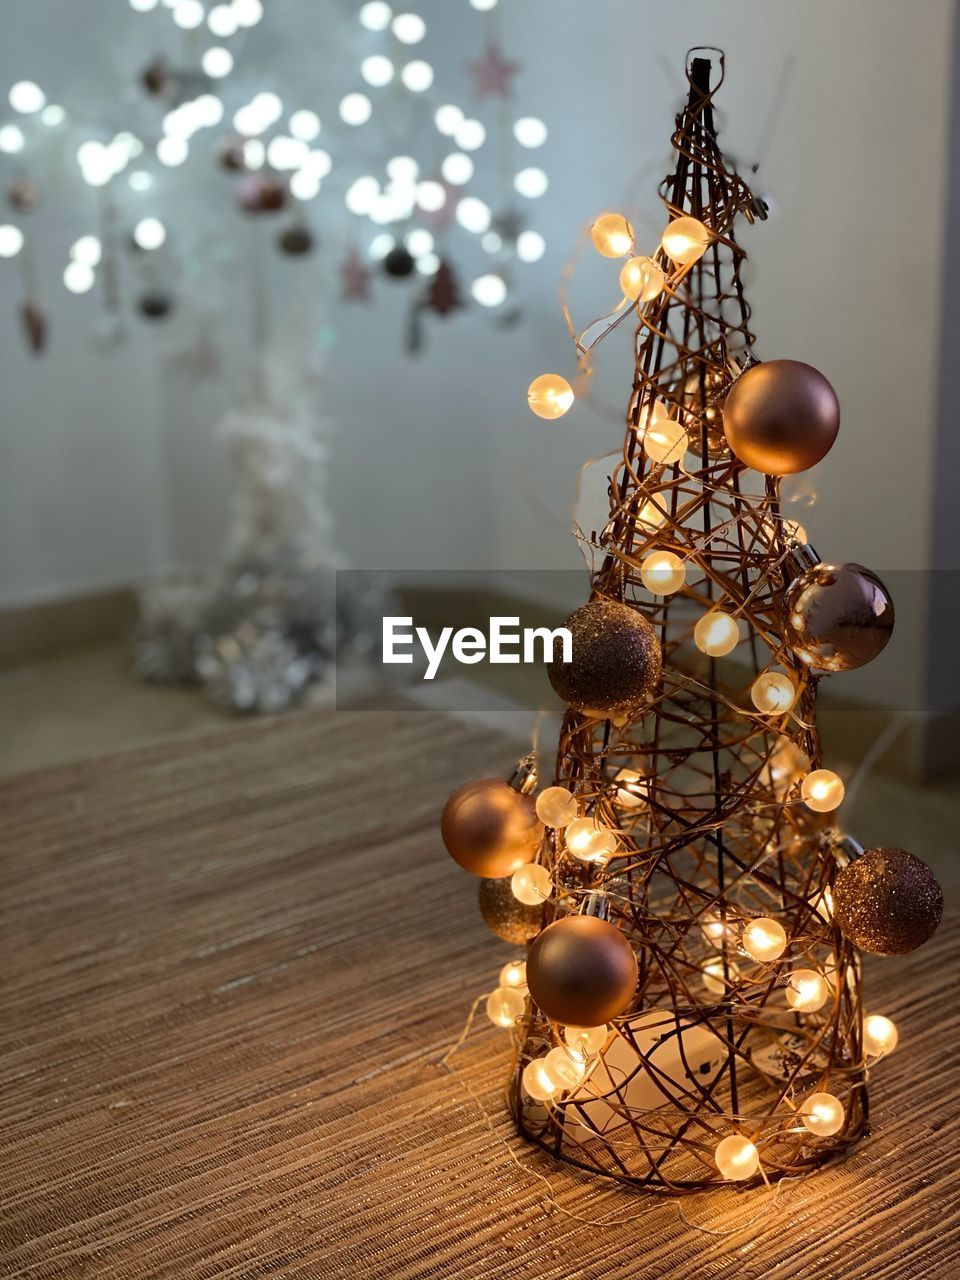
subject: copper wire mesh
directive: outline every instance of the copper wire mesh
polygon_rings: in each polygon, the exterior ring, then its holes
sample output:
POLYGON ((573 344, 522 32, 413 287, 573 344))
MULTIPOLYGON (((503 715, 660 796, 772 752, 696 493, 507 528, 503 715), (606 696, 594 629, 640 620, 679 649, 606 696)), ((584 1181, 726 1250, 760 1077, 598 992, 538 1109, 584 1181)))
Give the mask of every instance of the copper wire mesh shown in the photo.
POLYGON ((559 1041, 559 1030, 534 1010, 519 1057, 510 1097, 520 1130, 531 1141, 570 1162, 662 1192, 679 1193, 722 1182, 713 1156, 720 1139, 744 1133, 761 1151, 761 1178, 803 1171, 848 1148, 863 1132, 866 1116, 858 960, 830 921, 829 888, 845 857, 841 839, 800 801, 797 778, 820 764, 813 677, 782 640, 778 603, 800 548, 780 512, 779 480, 744 471, 724 445, 721 404, 731 382, 754 359, 735 223, 764 213, 744 182, 725 162, 716 139, 709 59, 688 59, 689 96, 673 137, 677 166, 659 190, 671 216, 692 215, 710 228, 711 244, 700 261, 679 274, 660 249, 657 260, 671 279, 661 297, 637 309, 636 368, 622 459, 610 479, 610 520, 597 541, 602 557, 590 598, 629 602, 658 627, 664 654, 663 686, 640 718, 623 724, 568 711, 562 726, 556 780, 577 793, 582 810, 620 833, 617 854, 605 865, 584 866, 567 857, 557 833, 548 833, 540 856, 561 891, 548 911, 600 910, 625 931, 641 962, 638 998, 582 1087, 547 1107, 524 1096, 520 1078, 525 1063, 559 1041), (677 465, 655 464, 643 449, 655 400, 664 403, 689 432, 688 453, 677 465), (692 643, 693 623, 717 604, 741 622, 741 642, 728 661, 706 658, 692 643), (686 562, 686 585, 679 595, 653 597, 640 582, 640 562, 653 549, 673 551, 686 562), (790 941, 779 962, 755 963, 739 945, 742 922, 761 915, 781 922, 790 941), (795 705, 783 716, 759 714, 749 698, 754 676, 770 667, 789 673, 798 691, 795 705), (814 1138, 798 1119, 802 1099, 812 1092, 832 1092, 845 1106, 844 1128, 832 1138, 814 1138), (828 979, 829 999, 815 1012, 795 1013, 785 1000, 789 972, 799 968, 816 969, 828 979))

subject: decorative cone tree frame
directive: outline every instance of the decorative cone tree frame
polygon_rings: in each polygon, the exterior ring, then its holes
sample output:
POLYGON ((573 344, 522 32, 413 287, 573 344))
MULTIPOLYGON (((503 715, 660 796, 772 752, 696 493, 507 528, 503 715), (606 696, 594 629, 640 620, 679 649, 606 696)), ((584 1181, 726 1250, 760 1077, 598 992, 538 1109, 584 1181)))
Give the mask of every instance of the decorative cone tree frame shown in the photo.
MULTIPOLYGON (((780 512, 780 476, 811 467, 828 452, 840 424, 836 396, 821 373, 795 361, 757 362, 742 285, 737 223, 765 212, 720 153, 714 126, 710 60, 688 59, 689 98, 673 138, 677 167, 660 189, 671 218, 654 258, 631 257, 620 273, 621 288, 638 317, 635 374, 623 455, 609 482, 610 512, 589 602, 570 617, 574 661, 551 666, 552 684, 570 705, 561 730, 554 785, 539 794, 532 762, 523 763, 509 784, 490 779, 455 792, 444 813, 443 837, 454 858, 484 879, 480 901, 485 920, 502 938, 531 941, 527 959, 506 965, 486 1008, 492 1020, 514 1032, 518 1057, 509 1095, 519 1130, 533 1144, 580 1167, 666 1193, 802 1173, 851 1148, 866 1128, 868 1065, 896 1044, 896 1029, 883 1015, 863 1016, 858 947, 885 955, 906 951, 926 940, 938 923, 943 898, 927 866, 900 850, 864 850, 832 825, 844 792, 840 777, 822 766, 815 711, 816 683, 823 673, 861 665, 880 652, 892 632, 893 607, 879 578, 857 565, 825 566, 780 512)), ((530 407, 543 417, 557 417, 573 403, 574 389, 558 375, 543 375, 530 386, 530 407)), ((606 214, 591 228, 594 245, 607 258, 633 253, 633 230, 620 215, 606 214)))

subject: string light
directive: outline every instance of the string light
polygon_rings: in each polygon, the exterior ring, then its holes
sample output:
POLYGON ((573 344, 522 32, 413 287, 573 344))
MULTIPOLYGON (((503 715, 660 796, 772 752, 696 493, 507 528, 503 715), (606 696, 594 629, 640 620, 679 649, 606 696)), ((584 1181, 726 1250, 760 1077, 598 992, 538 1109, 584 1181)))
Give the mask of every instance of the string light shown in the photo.
POLYGON ((158 143, 156 149, 157 158, 160 163, 168 167, 175 167, 184 163, 188 157, 189 149, 187 142, 181 138, 165 136, 158 143))
POLYGON ((565 828, 578 817, 579 808, 577 798, 565 787, 553 786, 546 789, 538 795, 536 802, 536 813, 541 822, 546 826, 558 829, 565 828))
POLYGON ((522 170, 516 174, 514 181, 514 187, 518 194, 529 199, 535 199, 543 196, 548 188, 548 178, 544 171, 535 167, 530 167, 522 170))
POLYGON ((636 525, 644 531, 661 527, 668 515, 667 511, 652 498, 644 501, 636 515, 636 525))
POLYGON ((261 21, 264 11, 261 0, 232 0, 232 9, 238 25, 247 28, 253 27, 261 21))
POLYGON ((454 137, 465 119, 463 111, 457 106, 452 104, 445 104, 436 109, 434 120, 437 129, 443 136, 454 137))
POLYGON ((520 117, 514 123, 513 130, 516 141, 522 146, 529 149, 536 149, 544 144, 548 135, 547 127, 541 119, 534 117, 520 117))
POLYGON ((866 1017, 863 1026, 863 1044, 865 1053, 870 1056, 882 1056, 888 1054, 894 1050, 898 1042, 898 1031, 892 1020, 885 1016, 873 1014, 866 1017))
POLYGON ((587 863, 605 863, 617 848, 617 836, 614 830, 596 822, 591 816, 576 819, 567 825, 564 831, 564 836, 567 849, 578 860, 587 863))
POLYGON ((760 1161, 759 1153, 754 1143, 741 1135, 732 1135, 720 1141, 715 1152, 715 1162, 722 1176, 728 1181, 738 1181, 750 1178, 758 1170, 760 1161))
POLYGON ((75 294, 81 294, 87 292, 93 287, 95 280, 94 270, 87 263, 76 261, 71 261, 64 270, 63 277, 64 284, 68 291, 75 294))
POLYGON ((466 197, 459 201, 456 210, 456 218, 460 225, 466 230, 475 234, 481 234, 489 229, 492 215, 489 207, 481 200, 475 197, 466 197))
POLYGON ((605 1025, 593 1027, 566 1026, 563 1030, 563 1039, 568 1046, 583 1057, 589 1057, 597 1054, 603 1049, 609 1036, 609 1028, 605 1025))
POLYGON ((175 25, 185 30, 193 30, 200 26, 204 21, 206 15, 203 4, 198 0, 179 0, 172 12, 172 17, 175 25))
POLYGON ((786 1001, 795 1012, 812 1012, 821 1008, 828 998, 829 990, 827 983, 818 971, 810 969, 798 969, 791 972, 787 977, 786 1001))
POLYGON ((624 257, 632 249, 634 238, 633 229, 625 217, 616 213, 604 213, 591 225, 590 234, 594 248, 603 256, 609 258, 624 257))
POLYGON ((480 121, 473 119, 465 119, 456 131, 454 137, 457 146, 464 151, 473 151, 482 146, 486 138, 486 130, 480 121))
POLYGON ((10 224, 0 225, 0 257, 9 258, 16 256, 22 249, 24 241, 23 233, 17 226, 10 224))
POLYGON ((534 1059, 525 1066, 522 1075, 522 1085, 527 1094, 536 1101, 545 1102, 552 1100, 560 1090, 546 1067, 545 1056, 534 1059))
POLYGON ((710 232, 699 220, 685 215, 672 221, 665 230, 662 237, 662 248, 667 255, 677 266, 690 266, 703 256, 710 241, 710 232))
POLYGON ((764 714, 783 714, 791 709, 796 699, 797 691, 793 681, 785 674, 773 671, 766 671, 757 676, 751 687, 751 698, 756 709, 764 714))
POLYGON ((782 925, 776 920, 765 917, 760 917, 751 921, 744 929, 741 942, 744 950, 757 962, 771 962, 782 956, 787 944, 787 935, 782 925))
POLYGON ((722 996, 726 989, 727 977, 733 978, 739 974, 734 967, 728 963, 726 969, 722 960, 712 960, 703 966, 702 973, 703 986, 710 994, 722 996))
POLYGON ((96 235, 88 234, 77 239, 70 249, 70 255, 73 260, 81 262, 91 267, 95 267, 100 263, 102 255, 102 247, 100 239, 96 235))
POLYGON ((724 657, 735 649, 740 640, 740 629, 738 621, 729 614, 714 609, 700 617, 694 628, 694 640, 697 647, 706 655, 712 657, 724 657))
POLYGON ((0 127, 0 152, 11 154, 18 153, 23 149, 25 142, 25 136, 17 125, 8 124, 0 127))
POLYGON ((658 297, 663 290, 665 282, 664 272, 651 258, 643 256, 631 258, 620 271, 619 283, 625 297, 634 302, 648 302, 658 297))
POLYGON ((615 780, 618 784, 617 797, 618 802, 627 809, 634 809, 641 807, 648 797, 648 786, 642 774, 633 768, 621 768, 615 776, 615 780))
POLYGON ((407 12, 399 14, 393 19, 392 26, 393 33, 400 42, 406 44, 413 44, 421 42, 426 33, 426 24, 420 16, 414 13, 407 12))
POLYGON ((9 91, 8 99, 11 107, 20 114, 33 114, 42 110, 46 103, 46 96, 40 86, 31 81, 21 81, 14 84, 9 91))
POLYGON ((136 224, 133 234, 134 242, 142 249, 152 251, 162 246, 166 239, 166 230, 162 222, 153 216, 143 219, 136 224))
POLYGON ((436 212, 443 208, 446 201, 446 192, 442 184, 433 180, 426 180, 418 184, 416 195, 416 201, 420 208, 427 212, 436 212))
POLYGON ((321 121, 315 112, 307 109, 301 109, 294 112, 289 119, 289 131, 294 138, 307 143, 314 141, 321 132, 321 121))
POLYGON ((430 64, 422 60, 415 60, 406 64, 401 71, 401 79, 406 88, 412 92, 419 93, 424 92, 430 88, 434 80, 434 73, 430 64))
POLYGON ((368 121, 372 112, 372 104, 367 96, 357 91, 344 96, 339 105, 339 113, 344 123, 354 127, 362 125, 368 121))
POLYGON ((386 29, 390 24, 392 13, 390 6, 381 0, 371 0, 364 4, 359 11, 359 21, 367 29, 373 31, 381 31, 386 29))
POLYGON ((431 253, 434 247, 434 239, 432 234, 424 228, 416 228, 406 235, 405 243, 409 252, 415 257, 419 257, 425 254, 431 253))
POLYGON ((218 4, 211 9, 207 17, 207 25, 212 34, 219 38, 225 39, 235 34, 238 27, 238 23, 231 6, 224 4, 218 4))
POLYGON ((844 1122, 844 1107, 837 1097, 828 1093, 816 1093, 810 1095, 804 1100, 800 1114, 802 1122, 809 1132, 820 1137, 829 1137, 840 1131, 844 1122))
POLYGON ((701 925, 704 934, 708 941, 716 946, 720 946, 723 942, 727 934, 727 926, 725 922, 718 917, 712 916, 704 919, 701 925))
POLYGON ((568 1047, 556 1046, 547 1053, 544 1059, 544 1072, 553 1081, 557 1093, 567 1092, 577 1087, 582 1081, 586 1073, 586 1061, 581 1055, 568 1047))
POLYGON ((516 246, 518 259, 525 263, 535 263, 543 257, 546 249, 546 243, 544 238, 539 232, 532 230, 524 230, 518 237, 516 246))
POLYGON ((322 184, 320 177, 304 168, 293 174, 290 180, 290 190, 295 199, 303 201, 311 200, 319 193, 322 184))
POLYGON ((640 575, 644 586, 655 595, 667 596, 681 590, 685 583, 686 569, 683 560, 671 551, 654 551, 645 557, 640 566, 640 575))
POLYGON ((844 798, 845 788, 842 779, 834 772, 827 769, 819 769, 806 774, 801 783, 801 797, 808 808, 819 813, 831 812, 839 807, 844 798))
POLYGON ((234 65, 234 59, 229 50, 221 46, 214 46, 204 52, 202 59, 202 68, 208 76, 215 79, 222 78, 230 74, 234 65))
POLYGON ((570 408, 574 401, 574 393, 569 383, 562 376, 554 374, 544 374, 534 379, 529 386, 527 396, 530 409, 540 418, 551 420, 563 416, 570 408))
POLYGON ((462 153, 452 153, 445 157, 441 164, 441 173, 444 179, 451 185, 463 185, 472 178, 474 171, 474 165, 470 157, 462 153))
POLYGON ((522 990, 526 989, 526 962, 521 960, 514 960, 506 963, 501 969, 499 975, 499 982, 501 987, 508 987, 522 990))
POLYGON ((40 116, 41 122, 46 126, 51 127, 55 127, 63 123, 66 117, 66 113, 63 107, 57 104, 50 104, 43 109, 40 116))
POLYGON ((151 174, 144 170, 135 170, 128 176, 128 184, 133 191, 142 192, 149 190, 153 184, 153 179, 151 174))
POLYGON ((540 864, 530 863, 523 866, 513 873, 511 880, 511 889, 514 897, 524 905, 537 906, 549 898, 553 890, 553 882, 549 871, 540 864))
POLYGON ((523 1017, 526 1007, 526 1000, 524 994, 514 986, 500 986, 488 996, 486 1003, 486 1014, 494 1024, 506 1028, 515 1026, 518 1020, 523 1017))
POLYGON ((488 307, 496 307, 503 303, 507 295, 507 285, 502 277, 494 273, 489 273, 475 279, 471 285, 471 294, 479 304, 488 307))
POLYGON ((373 87, 384 87, 393 80, 395 72, 394 65, 388 57, 379 54, 367 57, 361 63, 360 69, 362 78, 373 87))

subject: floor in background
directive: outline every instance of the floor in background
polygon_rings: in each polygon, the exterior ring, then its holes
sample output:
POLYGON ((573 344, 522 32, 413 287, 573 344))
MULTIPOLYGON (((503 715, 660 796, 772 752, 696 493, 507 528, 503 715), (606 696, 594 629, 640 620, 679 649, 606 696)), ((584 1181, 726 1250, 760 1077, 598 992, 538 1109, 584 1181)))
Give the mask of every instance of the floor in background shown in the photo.
MULTIPOLYGON (((239 718, 215 705, 196 689, 142 684, 131 675, 127 650, 119 644, 91 648, 28 665, 0 670, 0 777, 9 777, 57 764, 108 754, 125 748, 211 731, 239 718)), ((955 780, 921 786, 877 770, 851 789, 844 813, 846 828, 865 845, 892 844, 907 848, 933 865, 953 903, 960 902, 960 859, 956 855, 956 833, 960 826, 960 788, 955 780)), ((418 699, 431 708, 508 733, 519 742, 529 742, 536 717, 507 691, 482 689, 471 682, 456 679, 418 685, 418 699)), ((556 724, 548 716, 539 729, 545 743, 555 736, 556 724)), ((308 706, 331 702, 329 690, 318 690, 308 706)))

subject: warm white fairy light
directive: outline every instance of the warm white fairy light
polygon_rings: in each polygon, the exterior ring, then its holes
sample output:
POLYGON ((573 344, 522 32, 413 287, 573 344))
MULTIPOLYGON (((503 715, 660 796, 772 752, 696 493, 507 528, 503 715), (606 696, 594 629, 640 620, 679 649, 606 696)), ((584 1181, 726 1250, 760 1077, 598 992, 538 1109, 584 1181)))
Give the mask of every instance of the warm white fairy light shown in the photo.
POLYGON ((863 1045, 865 1053, 870 1056, 880 1056, 888 1054, 894 1050, 898 1042, 898 1031, 892 1020, 885 1016, 873 1014, 865 1017, 863 1027, 863 1045))
POLYGON ((776 920, 766 917, 758 917, 747 924, 743 931, 741 942, 744 950, 756 961, 768 963, 776 960, 783 954, 787 944, 787 935, 782 925, 776 920))
POLYGON ((396 242, 393 236, 387 233, 380 233, 375 236, 371 242, 369 252, 371 258, 375 260, 381 260, 395 247, 396 242))
POLYGON ((511 878, 511 890, 514 897, 525 905, 532 906, 539 905, 549 898, 553 890, 553 882, 549 871, 540 864, 526 864, 515 871, 511 878))
POLYGON ((456 210, 456 218, 459 224, 466 230, 475 234, 480 234, 486 231, 490 226, 492 216, 490 208, 482 201, 475 197, 466 197, 458 202, 456 210))
POLYGON ((764 714, 778 715, 790 711, 796 699, 797 690, 792 680, 784 673, 773 671, 766 671, 758 674, 751 687, 751 699, 757 710, 764 714))
POLYGON ((470 0, 470 4, 475 10, 482 11, 489 11, 496 7, 498 0, 470 0))
POLYGON ((58 104, 49 104, 41 111, 40 116, 41 122, 48 127, 56 127, 63 123, 66 117, 66 113, 63 107, 58 104))
POLYGON ((801 1120, 810 1133, 820 1137, 829 1137, 840 1131, 844 1122, 844 1108, 839 1099, 828 1093, 813 1093, 803 1100, 800 1110, 801 1120))
POLYGON ((759 1153, 754 1143, 742 1135, 736 1134, 724 1138, 718 1145, 715 1152, 715 1162, 725 1180, 736 1181, 748 1179, 758 1170, 760 1161, 759 1153))
POLYGON ((526 999, 524 993, 513 986, 500 986, 486 999, 486 1013, 494 1024, 506 1028, 514 1026, 523 1015, 526 1007, 526 999))
POLYGON ((694 640, 697 647, 706 655, 712 657, 726 656, 735 649, 740 639, 740 629, 738 620, 729 614, 719 610, 710 610, 700 618, 694 627, 694 640))
POLYGON ((95 267, 100 263, 102 256, 102 245, 100 239, 91 233, 78 238, 71 247, 70 252, 71 259, 84 263, 91 267, 95 267))
POLYGON ((400 72, 401 81, 410 92, 420 93, 424 92, 430 88, 434 80, 434 73, 430 64, 423 60, 414 60, 404 65, 400 72))
POLYGON ((648 785, 643 775, 635 769, 625 767, 616 772, 615 779, 618 785, 617 800, 624 808, 634 809, 641 807, 648 797, 648 785))
POLYGON ((687 431, 680 422, 668 416, 659 416, 647 424, 643 431, 643 444, 645 452, 652 462, 662 465, 672 465, 680 461, 687 451, 688 441, 687 431))
POLYGON ((278 135, 271 139, 267 147, 267 161, 270 166, 279 171, 289 171, 299 169, 306 159, 309 153, 309 149, 306 143, 300 140, 283 135, 278 135))
POLYGON ((445 157, 441 164, 441 174, 448 183, 455 186, 465 184, 472 178, 474 171, 474 165, 472 160, 469 156, 462 153, 451 153, 445 157))
POLYGON ((157 217, 147 217, 139 221, 134 228, 133 236, 135 243, 141 248, 149 251, 156 250, 166 242, 166 230, 162 222, 157 217))
POLYGON ((471 293, 474 299, 481 305, 488 307, 495 307, 501 305, 505 300, 508 292, 506 283, 502 277, 494 273, 489 273, 475 279, 471 285, 471 293))
POLYGON ((685 584, 686 570, 683 560, 673 552, 662 550, 655 550, 645 557, 640 566, 641 581, 645 587, 655 595, 667 596, 681 590, 685 584))
POLYGON ((592 817, 576 818, 564 830, 564 840, 569 853, 578 860, 587 863, 604 864, 616 850, 618 842, 616 832, 612 829, 595 821, 592 817))
POLYGON ((706 962, 701 971, 702 983, 707 992, 713 995, 721 996, 725 993, 728 980, 733 980, 739 976, 739 971, 729 961, 725 967, 723 959, 716 959, 706 962))
POLYGON ((231 7, 237 22, 239 26, 249 28, 258 24, 263 17, 264 9, 261 0, 232 0, 231 7))
POLYGON ((525 263, 535 263, 543 257, 546 250, 546 242, 544 238, 539 232, 532 230, 525 230, 518 235, 516 247, 518 259, 525 263))
POLYGON ((419 256, 416 260, 416 268, 418 273, 428 278, 435 276, 441 265, 439 256, 436 253, 432 252, 419 256))
POLYGON ((619 285, 625 297, 634 302, 648 302, 658 297, 663 290, 665 282, 664 272, 654 260, 645 256, 638 256, 630 259, 621 270, 619 276, 619 285))
POLYGON ((393 62, 385 55, 375 54, 367 57, 361 62, 360 69, 361 75, 365 82, 372 87, 383 87, 389 84, 394 79, 395 70, 393 62))
POLYGON ((552 374, 543 374, 536 378, 528 387, 528 405, 537 416, 548 420, 559 418, 569 410, 574 401, 574 393, 568 381, 560 375, 552 374))
POLYGON ((543 145, 547 138, 548 134, 547 128, 543 121, 535 117, 521 117, 514 122, 513 130, 515 139, 520 145, 533 150, 543 145))
POLYGON ((290 179, 290 192, 296 200, 309 201, 316 197, 321 189, 321 181, 320 177, 306 169, 302 169, 292 175, 290 179))
POLYGON ((702 257, 710 241, 710 234, 707 228, 695 218, 685 216, 673 220, 665 230, 662 237, 662 247, 669 258, 679 266, 690 266, 702 257))
POLYGON ((503 249, 503 237, 497 232, 489 229, 481 238, 481 245, 485 252, 492 254, 497 254, 503 249))
POLYGON ((331 173, 333 166, 332 157, 324 148, 312 148, 303 162, 303 169, 321 180, 331 173))
POLYGON ((130 6, 133 11, 143 13, 149 12, 157 7, 158 0, 129 0, 130 6))
POLYGON ((217 4, 210 11, 207 17, 207 24, 209 29, 214 36, 224 39, 231 37, 237 30, 239 24, 232 8, 226 4, 217 4))
POLYGON ((19 81, 10 88, 8 98, 11 107, 20 114, 33 114, 42 110, 46 103, 46 95, 39 85, 32 81, 19 81))
POLYGON ((0 225, 0 257, 9 258, 16 256, 22 249, 24 241, 23 233, 18 227, 12 224, 0 225))
POLYGON ((590 229, 591 240, 596 251, 606 258, 622 257, 630 252, 634 241, 633 229, 627 219, 619 213, 605 213, 596 219, 590 229))
POLYGON ((801 797, 808 808, 816 812, 826 813, 837 809, 844 799, 845 789, 842 779, 833 770, 819 769, 806 774, 801 783, 801 797))
POLYGON ((233 68, 234 62, 233 56, 227 48, 220 46, 213 46, 204 52, 201 65, 205 73, 213 79, 219 79, 229 75, 233 68))
POLYGON ((454 140, 458 148, 464 151, 474 151, 482 146, 486 138, 486 130, 482 123, 475 119, 465 119, 457 129, 454 135, 454 140))
POLYGON ((242 150, 244 166, 250 170, 256 170, 262 168, 266 160, 266 147, 259 138, 249 138, 243 142, 242 150))
POLYGON ((829 987, 822 974, 812 969, 796 969, 787 975, 786 1001, 795 1012, 812 1012, 821 1008, 829 997, 829 987))
POLYGON ((8 124, 0 127, 0 152, 11 154, 19 153, 25 145, 25 138, 23 132, 17 125, 8 124))
POLYGON ((546 193, 549 183, 546 173, 541 169, 534 167, 530 167, 522 170, 516 174, 514 181, 514 187, 518 194, 529 199, 537 199, 546 193))
POLYGON ((206 16, 204 7, 200 0, 179 0, 172 12, 172 17, 175 25, 185 30, 193 30, 202 25, 206 16))
POLYGON ((140 193, 147 191, 153 186, 153 178, 151 174, 144 170, 133 170, 127 179, 129 187, 134 191, 140 193))
POLYGON ((426 25, 421 16, 411 12, 396 14, 392 22, 391 28, 394 35, 402 44, 416 44, 423 40, 426 34, 426 25))
POLYGON ((548 787, 538 795, 536 802, 536 813, 541 822, 546 826, 556 829, 565 828, 578 817, 579 809, 577 798, 566 788, 559 786, 548 787))
POLYGON ((352 92, 342 98, 339 105, 339 113, 343 122, 351 126, 359 126, 369 121, 372 111, 372 105, 369 98, 364 94, 357 92, 352 92))
POLYGON ((157 160, 166 167, 175 167, 184 163, 188 157, 189 151, 188 143, 182 139, 174 137, 164 137, 158 142, 156 150, 157 160))
POLYGON ((544 1059, 544 1071, 556 1087, 557 1092, 567 1092, 577 1087, 582 1081, 586 1073, 586 1058, 578 1051, 567 1046, 556 1046, 547 1053, 544 1059))
POLYGON ((409 155, 397 155, 390 158, 386 165, 386 172, 392 182, 411 187, 416 183, 419 176, 419 166, 417 161, 409 155))
POLYGON ((499 975, 499 986, 515 988, 522 991, 526 988, 526 962, 522 960, 513 960, 507 962, 501 969, 499 975))
POLYGON ((594 1056, 602 1050, 609 1036, 609 1027, 605 1025, 593 1027, 580 1027, 571 1025, 563 1028, 563 1039, 568 1046, 584 1057, 594 1056))
POLYGON ((294 112, 289 119, 288 126, 291 136, 303 142, 309 143, 315 140, 321 132, 321 122, 319 116, 313 111, 306 109, 301 109, 294 112))
POLYGON ((427 212, 437 212, 443 207, 446 201, 446 192, 442 184, 432 179, 418 183, 416 195, 416 201, 420 208, 427 212))
POLYGON ((453 104, 444 104, 437 108, 434 117, 436 128, 443 136, 454 137, 465 119, 463 111, 457 106, 453 104))
POLYGON ((434 236, 424 228, 416 228, 407 234, 405 242, 408 250, 414 257, 419 257, 425 254, 431 253, 434 247, 434 236))
POLYGON ((546 1067, 545 1056, 531 1060, 524 1068, 522 1075, 522 1085, 526 1093, 536 1101, 544 1102, 552 1100, 561 1090, 546 1067))
POLYGON ((367 29, 373 31, 381 31, 386 29, 390 24, 392 13, 390 6, 381 0, 371 0, 363 5, 359 12, 359 21, 367 29))
POLYGON ((724 920, 717 916, 711 915, 704 917, 701 922, 701 928, 708 941, 716 946, 721 946, 728 933, 728 927, 724 920))
POLYGON ((75 294, 87 293, 93 286, 95 282, 95 274, 93 268, 86 263, 72 260, 63 271, 63 282, 68 291, 75 294))

